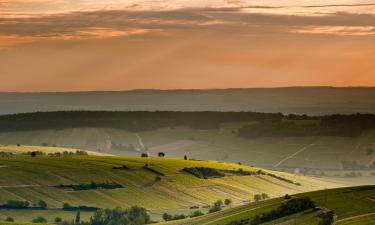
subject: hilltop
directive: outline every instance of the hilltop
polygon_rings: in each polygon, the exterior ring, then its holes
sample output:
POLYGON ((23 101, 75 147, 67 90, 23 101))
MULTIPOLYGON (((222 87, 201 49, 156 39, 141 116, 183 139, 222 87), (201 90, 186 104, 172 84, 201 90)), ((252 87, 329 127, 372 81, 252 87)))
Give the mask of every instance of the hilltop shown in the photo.
POLYGON ((0 93, 0 114, 7 114, 42 111, 81 110, 101 110, 124 111, 238 111, 251 111, 275 113, 279 112, 289 114, 289 113, 314 115, 362 113, 375 113, 375 106, 372 101, 375 97, 375 88, 360 88, 308 87, 287 87, 285 88, 260 88, 238 89, 198 90, 141 90, 110 92, 78 92, 56 93, 0 93))
MULTIPOLYGON (((38 157, 22 156, 0 158, 0 204, 5 204, 8 200, 26 201, 33 205, 42 200, 46 202, 48 206, 46 210, 35 209, 0 210, 0 217, 13 216, 18 222, 29 222, 38 215, 43 215, 50 221, 57 215, 69 219, 73 217, 75 212, 63 211, 63 204, 68 203, 71 207, 106 208, 113 208, 117 206, 127 207, 136 205, 147 208, 155 219, 160 220, 161 214, 165 212, 176 213, 188 213, 192 210, 200 210, 205 211, 218 199, 231 199, 234 205, 240 205, 253 201, 254 195, 265 194, 271 198, 284 195, 338 186, 338 184, 294 175, 235 164, 225 163, 214 161, 204 161, 162 158, 149 158, 102 156, 70 156, 56 157, 42 156, 38 157)), ((81 218, 89 218, 92 213, 84 211, 81 218)))
POLYGON ((76 111, 72 112, 55 112, 33 113, 0 116, 0 143, 11 145, 46 145, 89 150, 109 154, 138 156, 142 153, 148 153, 154 156, 163 151, 167 156, 181 158, 185 155, 192 158, 233 162, 240 162, 251 165, 281 170, 297 171, 302 174, 352 176, 352 172, 361 173, 362 177, 372 177, 375 170, 375 116, 366 114, 319 116, 287 115, 271 113, 231 112, 107 112, 76 111))

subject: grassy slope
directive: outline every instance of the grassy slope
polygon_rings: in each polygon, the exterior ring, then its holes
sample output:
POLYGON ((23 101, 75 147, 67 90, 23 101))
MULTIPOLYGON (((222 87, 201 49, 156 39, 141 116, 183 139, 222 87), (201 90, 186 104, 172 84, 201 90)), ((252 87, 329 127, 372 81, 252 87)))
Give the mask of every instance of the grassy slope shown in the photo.
MULTIPOLYGON (((154 131, 142 132, 138 134, 144 144, 154 156, 160 151, 164 151, 169 157, 181 157, 186 154, 190 157, 204 159, 235 162, 240 161, 264 167, 272 167, 302 149, 307 148, 293 157, 282 162, 278 167, 288 167, 341 169, 341 160, 355 160, 360 164, 365 165, 369 164, 375 160, 375 153, 366 156, 366 150, 370 148, 375 149, 375 132, 371 131, 365 133, 360 137, 356 138, 334 137, 309 137, 245 139, 237 137, 233 132, 243 125, 243 123, 232 123, 230 124, 223 124, 220 130, 195 130, 184 127, 180 127, 173 129, 161 129, 154 131)), ((43 143, 55 144, 59 146, 63 146, 96 150, 101 147, 91 146, 87 143, 94 140, 100 145, 104 145, 108 141, 118 144, 127 145, 131 144, 138 148, 142 148, 139 140, 135 134, 121 130, 99 128, 87 128, 83 129, 71 129, 55 131, 44 131, 22 132, 0 133, 0 143, 7 144, 14 144, 18 143, 36 145, 43 143)), ((114 150, 107 153, 122 155, 140 155, 137 151, 114 150)))
MULTIPOLYGON (((236 206, 252 199, 254 194, 265 193, 272 197, 280 196, 286 193, 295 193, 337 186, 330 183, 282 173, 274 173, 303 184, 299 186, 267 176, 229 176, 222 178, 203 180, 179 171, 185 167, 201 166, 222 169, 231 169, 258 170, 257 168, 241 166, 236 164, 221 163, 213 161, 190 161, 162 158, 143 158, 96 156, 73 156, 60 158, 44 157, 33 158, 28 157, 0 158, 0 204, 10 200, 25 200, 35 203, 40 200, 46 201, 50 208, 60 208, 65 201, 73 205, 84 205, 108 208, 119 206, 125 207, 136 205, 144 207, 152 211, 153 215, 159 215, 166 210, 171 213, 180 212, 187 212, 190 206, 211 204, 218 199, 231 198, 236 206), (114 181, 123 185, 124 189, 106 190, 93 190, 70 192, 66 192, 53 186, 60 184, 88 183, 92 181, 99 182, 114 181), (147 163, 153 168, 166 174, 160 182, 154 182, 156 175, 141 168, 147 163), (114 167, 124 165, 131 167, 128 171, 111 169, 114 167)), ((2 210, 0 214, 6 215, 2 210)), ((28 217, 25 221, 30 221, 28 217)))
MULTIPOLYGON (((338 217, 338 224, 341 225, 351 224, 362 225, 371 225, 375 224, 374 220, 375 212, 375 186, 373 185, 371 190, 362 190, 355 188, 344 188, 313 192, 300 194, 299 196, 308 196, 319 205, 335 211, 338 217)), ((192 219, 188 219, 183 221, 177 221, 166 223, 161 223, 159 224, 178 225, 189 225, 187 224, 196 225, 224 225, 234 220, 253 218, 255 215, 270 211, 280 205, 285 200, 278 198, 254 204, 250 204, 215 213, 192 219)), ((297 218, 296 224, 310 225, 317 225, 319 221, 317 218, 311 218, 307 217, 305 220, 301 219, 301 213, 290 217, 288 219, 297 218)), ((276 221, 270 223, 276 225, 276 221)), ((282 220, 278 220, 280 223, 282 220)))
MULTIPOLYGON (((19 146, 15 145, 0 145, 0 152, 10 152, 16 154, 20 154, 35 151, 40 151, 46 153, 44 154, 54 153, 61 152, 59 153, 66 152, 71 152, 75 153, 77 150, 81 150, 83 149, 78 149, 59 147, 51 147, 23 145, 19 146)), ((95 155, 97 156, 104 155, 106 154, 96 152, 94 151, 88 151, 84 150, 90 155, 95 155)))

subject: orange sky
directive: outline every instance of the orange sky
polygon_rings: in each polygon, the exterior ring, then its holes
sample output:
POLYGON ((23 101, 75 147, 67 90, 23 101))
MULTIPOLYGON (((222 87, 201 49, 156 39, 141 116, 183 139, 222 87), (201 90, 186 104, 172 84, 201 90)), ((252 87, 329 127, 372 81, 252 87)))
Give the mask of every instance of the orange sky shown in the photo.
POLYGON ((375 86, 375 1, 334 0, 324 1, 308 0, 296 1, 267 1, 215 0, 199 1, 195 0, 175 1, 84 0, 66 1, 36 0, 2 0, 0 4, 0 91, 69 91, 147 89, 153 88, 168 89, 294 86, 375 86))

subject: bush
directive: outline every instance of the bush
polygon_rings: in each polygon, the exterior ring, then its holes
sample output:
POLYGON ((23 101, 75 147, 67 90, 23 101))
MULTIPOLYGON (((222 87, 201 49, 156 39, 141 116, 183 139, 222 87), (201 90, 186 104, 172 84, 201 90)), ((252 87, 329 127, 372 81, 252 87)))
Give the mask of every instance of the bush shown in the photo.
POLYGON ((193 212, 190 214, 191 219, 192 218, 204 215, 205 214, 198 210, 193 212))
POLYGON ((223 203, 222 200, 217 200, 214 204, 209 210, 209 213, 217 212, 222 210, 223 203))
POLYGON ((7 218, 6 216, 5 222, 14 222, 14 218, 8 216, 7 218))
POLYGON ((164 221, 170 221, 184 219, 188 217, 183 214, 169 215, 171 214, 165 213, 164 213, 162 217, 164 221))
POLYGON ((60 217, 56 217, 54 220, 54 222, 58 224, 62 222, 62 218, 60 217))
POLYGON ((46 223, 47 221, 44 217, 40 216, 32 220, 33 223, 46 223))

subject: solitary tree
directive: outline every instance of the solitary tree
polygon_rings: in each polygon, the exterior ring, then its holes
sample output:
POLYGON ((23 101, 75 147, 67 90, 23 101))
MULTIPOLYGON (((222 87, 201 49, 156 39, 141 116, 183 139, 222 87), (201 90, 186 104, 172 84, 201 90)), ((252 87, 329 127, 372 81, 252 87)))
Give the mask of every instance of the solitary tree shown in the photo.
POLYGON ((160 157, 165 157, 165 153, 163 152, 159 152, 158 155, 160 157))
POLYGON ((81 219, 80 216, 80 209, 78 208, 75 219, 75 224, 80 224, 81 219))
POLYGON ((224 203, 227 207, 228 206, 232 203, 232 200, 230 199, 225 199, 224 203))
POLYGON ((185 154, 184 159, 185 160, 189 159, 188 158, 185 154))
POLYGON ((257 202, 261 201, 262 200, 262 196, 259 194, 255 194, 254 197, 254 201, 257 202))

